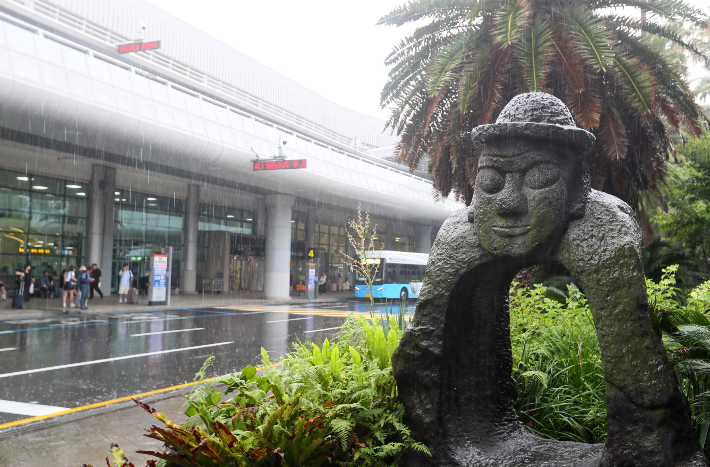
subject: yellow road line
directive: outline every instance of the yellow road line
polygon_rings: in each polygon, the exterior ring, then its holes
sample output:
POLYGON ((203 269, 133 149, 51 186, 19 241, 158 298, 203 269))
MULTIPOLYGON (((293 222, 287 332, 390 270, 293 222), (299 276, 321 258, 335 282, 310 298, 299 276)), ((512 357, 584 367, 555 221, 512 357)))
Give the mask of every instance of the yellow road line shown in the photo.
MULTIPOLYGON (((222 376, 218 376, 199 381, 187 383, 133 395, 100 402, 78 407, 60 412, 9 422, 4 424, 0 424, 0 430, 6 428, 16 426, 27 423, 86 410, 105 406, 116 403, 127 401, 135 398, 139 398, 184 388, 212 381, 222 376)), ((270 366, 275 367, 283 364, 280 362, 270 366)), ((257 370, 263 370, 266 368, 262 366, 257 368, 257 370)))

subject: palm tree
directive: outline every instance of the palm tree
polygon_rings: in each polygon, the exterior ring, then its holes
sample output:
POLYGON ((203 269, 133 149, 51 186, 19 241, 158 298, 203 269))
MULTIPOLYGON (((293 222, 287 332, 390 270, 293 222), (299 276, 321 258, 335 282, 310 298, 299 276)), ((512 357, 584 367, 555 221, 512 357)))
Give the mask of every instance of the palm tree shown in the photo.
POLYGON ((396 46, 384 63, 392 66, 380 103, 393 109, 388 125, 400 135, 399 158, 413 169, 428 158, 436 193, 446 197, 452 192, 467 204, 471 202, 479 152, 472 147, 470 132, 476 125, 493 123, 504 106, 516 94, 534 91, 550 92, 568 105, 579 125, 597 135, 596 149, 587 157, 593 187, 620 197, 636 207, 648 190, 655 191, 664 176, 664 162, 674 150, 668 130, 682 128, 693 136, 701 133, 704 120, 682 75, 652 39, 660 38, 710 62, 695 42, 683 40, 682 23, 706 27, 707 15, 680 0, 412 0, 381 18, 378 24, 393 25, 427 21, 396 46))

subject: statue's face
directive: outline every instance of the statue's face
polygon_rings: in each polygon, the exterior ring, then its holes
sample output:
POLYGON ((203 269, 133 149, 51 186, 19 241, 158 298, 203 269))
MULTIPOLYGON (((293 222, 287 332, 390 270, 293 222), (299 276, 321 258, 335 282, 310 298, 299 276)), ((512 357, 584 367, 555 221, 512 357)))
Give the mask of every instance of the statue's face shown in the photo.
POLYGON ((541 253, 558 241, 567 224, 573 170, 569 158, 564 156, 558 147, 543 143, 515 140, 509 141, 501 140, 487 146, 480 157, 474 197, 474 226, 483 247, 492 255, 516 257, 541 253))

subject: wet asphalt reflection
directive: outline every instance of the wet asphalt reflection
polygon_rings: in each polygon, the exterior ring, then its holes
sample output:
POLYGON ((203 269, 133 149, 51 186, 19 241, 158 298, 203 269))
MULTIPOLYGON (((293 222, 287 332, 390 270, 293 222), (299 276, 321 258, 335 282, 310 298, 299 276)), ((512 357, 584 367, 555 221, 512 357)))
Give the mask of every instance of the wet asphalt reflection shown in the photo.
MULTIPOLYGON (((270 350, 273 361, 288 350, 292 342, 309 340, 321 344, 326 337, 333 339, 349 312, 366 313, 369 307, 361 302, 318 302, 311 304, 290 304, 259 306, 132 311, 102 314, 60 315, 56 317, 0 320, 0 424, 35 416, 169 387, 193 381, 195 374, 209 356, 216 356, 214 364, 207 372, 208 377, 237 371, 249 364, 260 365, 260 348, 270 350)), ((378 313, 388 308, 378 304, 378 313)), ((410 304, 408 310, 413 311, 414 305, 410 304)))

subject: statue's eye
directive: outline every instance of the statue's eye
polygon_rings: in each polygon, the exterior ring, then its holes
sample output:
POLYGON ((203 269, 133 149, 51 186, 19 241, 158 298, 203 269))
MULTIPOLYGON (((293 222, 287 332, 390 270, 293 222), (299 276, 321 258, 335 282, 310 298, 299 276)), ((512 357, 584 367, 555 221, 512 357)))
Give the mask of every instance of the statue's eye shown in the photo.
POLYGON ((557 165, 546 163, 535 166, 525 174, 525 186, 532 189, 541 189, 546 188, 554 184, 559 180, 561 173, 560 169, 557 165))
POLYGON ((483 168, 478 171, 475 185, 485 192, 491 194, 499 192, 504 186, 504 177, 499 171, 492 168, 483 168))

